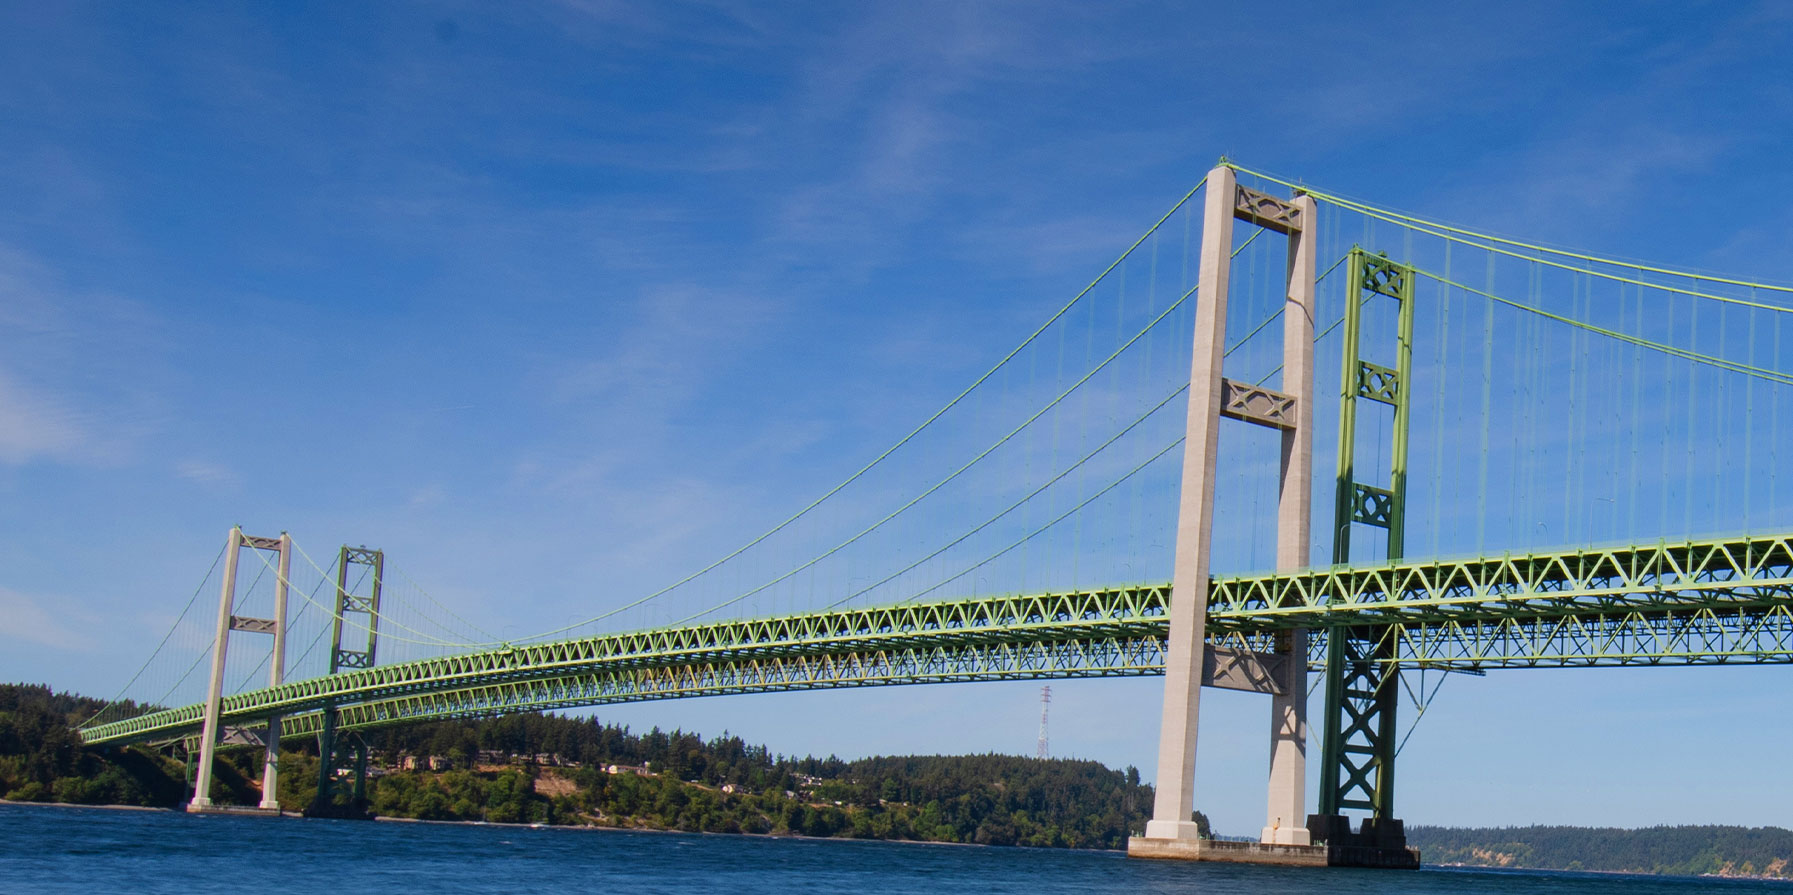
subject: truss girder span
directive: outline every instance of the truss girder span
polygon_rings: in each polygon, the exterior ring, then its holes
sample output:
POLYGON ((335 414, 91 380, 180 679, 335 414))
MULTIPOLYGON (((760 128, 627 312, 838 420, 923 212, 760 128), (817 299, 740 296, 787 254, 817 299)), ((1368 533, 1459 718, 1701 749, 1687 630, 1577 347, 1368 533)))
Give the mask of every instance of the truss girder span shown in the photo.
MULTIPOLYGON (((1060 650, 1055 661, 1001 662, 984 655, 960 655, 956 665, 945 664, 943 651, 905 661, 853 660, 784 662, 778 659, 753 660, 738 666, 589 673, 419 693, 344 706, 339 729, 369 729, 393 725, 671 698, 905 684, 1162 674, 1162 630, 1159 637, 1099 649, 1060 650), (1102 659, 1104 654, 1132 653, 1131 659, 1102 659)), ((1781 605, 1765 610, 1700 611, 1654 615, 1638 613, 1588 619, 1510 618, 1492 622, 1401 625, 1390 628, 1401 667, 1476 671, 1517 668, 1793 664, 1793 611, 1781 605)), ((283 720, 283 737, 291 740, 316 734, 322 715, 312 711, 283 720)), ((110 741, 168 740, 192 733, 189 729, 161 728, 153 734, 110 741)), ((1323 671, 1326 642, 1323 635, 1310 644, 1309 670, 1323 671)), ((1237 637, 1211 643, 1238 646, 1237 637)), ((1009 655, 1028 655, 1028 650, 1008 650, 1009 655)))
POLYGON ((1267 574, 1214 579, 1209 614, 1231 620, 1238 628, 1315 626, 1344 627, 1372 624, 1485 620, 1528 615, 1596 615, 1633 610, 1649 611, 1783 604, 1793 599, 1793 548, 1787 535, 1606 548, 1317 569, 1294 574, 1267 574))
POLYGON ((682 667, 592 673, 413 696, 358 706, 342 712, 345 727, 376 727, 422 720, 475 717, 626 702, 757 692, 773 692, 886 685, 1082 677, 1137 676, 1162 672, 1162 640, 1155 638, 1124 640, 885 651, 862 655, 773 658, 682 667))
MULTIPOLYGON (((743 660, 862 655, 886 651, 918 654, 934 648, 1008 647, 1047 644, 1096 644, 1117 639, 1161 640, 1168 588, 1158 585, 1057 594, 1024 595, 820 613, 654 630, 500 649, 356 670, 226 697, 222 705, 223 717, 240 723, 268 713, 297 714, 334 702, 347 712, 352 704, 423 692, 453 691, 481 685, 575 674, 599 668, 641 669, 735 663, 743 660)), ((89 728, 82 733, 88 742, 106 742, 183 729, 199 722, 198 707, 183 707, 89 728)))
MULTIPOLYGON (((315 734, 318 708, 335 703, 348 727, 649 699, 883 684, 1161 674, 1168 587, 1139 586, 1053 594, 1009 596, 716 623, 531 645, 363 669, 225 697, 224 719, 240 727, 282 713, 289 736, 315 734)), ((1329 628, 1377 623, 1395 643, 1390 661, 1402 666, 1462 669, 1793 663, 1793 552, 1785 535, 1451 561, 1321 569, 1293 574, 1214 578, 1207 635, 1211 644, 1261 651, 1278 629, 1311 628, 1310 669, 1321 667, 1329 628)), ((201 722, 202 706, 187 706, 83 730, 88 743, 162 741, 189 735, 201 722)))
POLYGON ((1396 625, 1390 631, 1403 666, 1465 670, 1506 668, 1590 667, 1793 663, 1793 613, 1785 603, 1764 606, 1683 608, 1574 616, 1548 616, 1465 622, 1453 621, 1396 625))

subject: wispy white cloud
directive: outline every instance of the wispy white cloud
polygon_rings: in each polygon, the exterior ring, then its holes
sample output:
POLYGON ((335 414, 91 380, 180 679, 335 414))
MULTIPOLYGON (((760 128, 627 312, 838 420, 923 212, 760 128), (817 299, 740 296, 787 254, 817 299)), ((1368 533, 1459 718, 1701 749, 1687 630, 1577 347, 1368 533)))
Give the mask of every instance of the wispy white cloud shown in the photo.
POLYGON ((13 346, 0 370, 0 462, 114 463, 122 459, 136 440, 157 425, 159 399, 154 390, 157 370, 146 360, 159 349, 158 319, 139 303, 111 295, 72 290, 33 255, 0 243, 0 336, 13 346))
POLYGON ((952 198, 989 192, 984 178, 1005 179, 1000 167, 967 180, 965 162, 1011 142, 1002 118, 978 101, 991 94, 1068 82, 1093 65, 1139 51, 1133 42, 1112 39, 1093 17, 1074 7, 1058 7, 1046 16, 1020 14, 1021 8, 1002 4, 911 4, 861 7, 861 14, 828 33, 810 49, 779 129, 798 145, 827 142, 835 147, 801 181, 792 184, 774 210, 767 237, 776 244, 852 246, 842 265, 871 270, 902 258, 902 234, 939 214, 952 198))
POLYGON ((1144 228, 1139 221, 1107 216, 1073 214, 998 223, 968 229, 959 235, 971 257, 1001 259, 1008 264, 1024 264, 1028 272, 1039 274, 1058 274, 1070 271, 1085 272, 1098 269, 1125 248, 1128 234, 1144 228))
POLYGON ((669 284, 646 289, 634 305, 634 320, 605 340, 610 350, 594 349, 595 358, 566 362, 552 375, 551 398, 563 404, 627 405, 650 424, 689 400, 715 371, 719 361, 733 357, 735 346, 751 340, 753 332, 764 327, 779 314, 775 302, 750 294, 725 292, 693 284, 669 284))
POLYGON ((1571 244, 1588 244, 1590 232, 1622 212, 1648 202, 1665 177, 1708 169, 1729 147, 1728 141, 1718 136, 1687 134, 1643 123, 1606 130, 1560 135, 1483 162, 1481 176, 1466 176, 1432 204, 1452 210, 1451 217, 1482 229, 1571 244))
POLYGON ((41 459, 66 462, 81 459, 86 453, 87 440, 84 435, 79 413, 64 402, 24 386, 0 370, 0 463, 19 464, 41 459))
POLYGON ((176 473, 180 478, 208 486, 224 489, 234 489, 242 484, 242 477, 237 471, 225 465, 197 460, 188 460, 177 464, 176 473))
POLYGON ((46 600, 0 586, 0 617, 6 621, 0 625, 0 640, 9 639, 65 651, 83 652, 92 651, 92 644, 67 626, 54 614, 41 605, 46 600))
POLYGON ((433 483, 413 491, 408 501, 408 506, 414 509, 419 509, 437 506, 443 503, 447 497, 447 490, 439 483, 433 483))

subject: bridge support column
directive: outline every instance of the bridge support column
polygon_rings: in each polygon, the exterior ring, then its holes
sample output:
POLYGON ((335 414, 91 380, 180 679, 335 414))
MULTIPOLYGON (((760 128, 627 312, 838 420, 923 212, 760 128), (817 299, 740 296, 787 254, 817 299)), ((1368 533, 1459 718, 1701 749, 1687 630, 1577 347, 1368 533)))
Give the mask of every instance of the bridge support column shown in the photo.
POLYGON ((226 652, 235 591, 238 561, 243 535, 240 528, 233 527, 228 535, 218 617, 200 743, 200 756, 194 779, 194 793, 188 810, 203 810, 212 807, 210 791, 217 740, 226 652))
MULTIPOLYGON (((1315 203, 1308 196, 1285 201, 1238 185, 1233 170, 1223 164, 1209 173, 1206 187, 1191 379, 1175 559, 1155 804, 1144 839, 1130 842, 1130 855, 1184 858, 1238 860, 1201 845, 1193 819, 1195 766, 1201 686, 1215 681, 1205 633, 1220 421, 1224 416, 1281 431, 1281 485, 1278 514, 1278 563, 1285 569, 1307 565, 1311 507, 1312 336, 1315 257, 1315 203), (1235 219, 1289 236, 1282 393, 1225 379, 1221 374, 1235 219)), ((1282 669, 1263 692, 1273 693, 1269 800, 1264 842, 1280 846, 1308 846, 1305 826, 1306 632, 1293 631, 1280 640, 1276 657, 1251 654, 1282 669)))
POLYGON ((1145 832, 1148 839, 1195 840, 1199 834, 1194 820, 1193 774, 1195 764, 1202 679, 1222 383, 1221 375, 1237 182, 1233 170, 1221 165, 1208 174, 1205 197, 1194 343, 1170 610, 1170 621, 1154 810, 1145 832))
MULTIPOLYGON (((1283 341, 1284 359, 1281 387, 1294 402, 1293 426, 1282 430, 1278 515, 1277 562, 1279 570, 1294 571, 1309 567, 1312 506, 1312 455, 1313 355, 1317 229, 1317 205, 1310 196, 1293 199, 1302 227, 1290 235, 1283 341)), ((1307 632, 1293 629, 1278 637, 1277 652, 1284 670, 1282 692, 1272 696, 1269 785, 1267 819, 1259 841, 1267 844, 1310 845, 1312 840, 1305 825, 1306 755, 1308 733, 1307 632)))
MULTIPOLYGON (((1406 475, 1412 369, 1414 278, 1411 268, 1354 247, 1350 256, 1344 335, 1338 465, 1335 500, 1333 563, 1351 562, 1354 526, 1361 525, 1385 530, 1385 558, 1391 562, 1403 557, 1406 475), (1354 461, 1359 399, 1392 407, 1391 456, 1387 488, 1361 481, 1354 461), (1360 319, 1363 303, 1377 297, 1398 303, 1394 367, 1365 362, 1360 356, 1360 319)), ((1374 861, 1399 861, 1401 866, 1417 866, 1419 856, 1406 847, 1402 822, 1393 816, 1394 763, 1397 744, 1396 712, 1399 692, 1398 642, 1388 625, 1332 628, 1328 637, 1323 753, 1318 812, 1307 822, 1315 839, 1324 839, 1332 849, 1375 856, 1374 861), (1352 832, 1345 810, 1369 811, 1358 832, 1352 832)))
MULTIPOLYGON (((277 687, 283 682, 285 662, 285 644, 291 549, 291 537, 283 532, 279 539, 278 577, 275 586, 275 615, 276 623, 273 633, 274 641, 269 670, 269 687, 277 687)), ((278 811, 280 807, 278 800, 278 762, 282 725, 282 716, 274 715, 269 718, 265 746, 260 808, 278 811)))
MULTIPOLYGON (((272 634, 275 638, 274 654, 270 661, 272 682, 277 684, 284 670, 285 608, 291 539, 285 534, 278 538, 247 537, 239 527, 233 527, 228 535, 218 617, 212 657, 211 670, 199 743, 200 755, 194 778, 194 793, 187 810, 197 812, 216 810, 210 796, 217 746, 224 731, 221 724, 221 708, 228 641, 231 631, 272 634), (263 619, 234 615, 239 553, 243 547, 279 552, 281 557, 276 592, 276 619, 263 619)), ((270 718, 268 735, 264 738, 266 753, 264 768, 262 810, 277 811, 277 758, 280 718, 270 718)))
MULTIPOLYGON (((364 547, 351 548, 345 545, 340 550, 337 565, 336 599, 328 673, 335 675, 346 669, 372 668, 375 664, 381 596, 383 588, 383 551, 364 547), (343 635, 345 622, 351 615, 363 617, 352 622, 366 631, 365 647, 358 649, 353 641, 345 648, 343 635), (366 566, 367 593, 359 595, 360 582, 350 583, 349 568, 355 565, 366 566)), ((305 811, 306 816, 346 819, 365 819, 373 817, 366 807, 365 788, 367 745, 359 736, 344 739, 338 731, 338 708, 332 703, 323 708, 323 724, 319 734, 319 763, 316 795, 305 811), (337 779, 338 771, 352 768, 355 783, 344 804, 341 782, 337 779)))

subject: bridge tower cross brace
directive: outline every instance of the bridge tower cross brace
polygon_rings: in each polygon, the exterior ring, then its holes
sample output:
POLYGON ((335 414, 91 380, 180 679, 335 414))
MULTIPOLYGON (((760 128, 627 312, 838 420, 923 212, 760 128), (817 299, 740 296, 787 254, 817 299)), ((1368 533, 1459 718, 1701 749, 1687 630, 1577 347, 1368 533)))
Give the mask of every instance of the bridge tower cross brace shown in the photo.
MULTIPOLYGON (((1226 417, 1278 429, 1282 434, 1278 516, 1277 565, 1282 570, 1309 566, 1312 472, 1313 322, 1317 210, 1313 198, 1301 194, 1287 201, 1239 185, 1233 170, 1223 164, 1208 174, 1204 205, 1193 357, 1175 556, 1155 804, 1146 839, 1192 842, 1199 836, 1192 818, 1200 688, 1213 675, 1205 631, 1220 419, 1226 417), (1235 219, 1289 236, 1284 324, 1284 364, 1280 392, 1225 379, 1222 374, 1227 303, 1235 219)), ((1309 845, 1309 832, 1303 827, 1307 741, 1306 632, 1294 630, 1280 637, 1272 667, 1280 669, 1272 701, 1269 789, 1264 842, 1309 845)))
MULTIPOLYGON (((292 540, 285 532, 277 538, 246 536, 239 527, 233 527, 228 535, 218 617, 200 743, 200 754, 189 811, 205 811, 213 809, 210 791, 217 746, 221 735, 221 706, 229 634, 234 631, 273 635, 274 642, 269 664, 269 687, 278 686, 284 678, 287 607, 292 540), (245 548, 275 552, 279 555, 275 588, 275 618, 269 620, 234 615, 239 554, 245 548)), ((282 719, 277 715, 269 718, 267 731, 263 738, 264 752, 261 809, 278 811, 278 751, 282 719)))

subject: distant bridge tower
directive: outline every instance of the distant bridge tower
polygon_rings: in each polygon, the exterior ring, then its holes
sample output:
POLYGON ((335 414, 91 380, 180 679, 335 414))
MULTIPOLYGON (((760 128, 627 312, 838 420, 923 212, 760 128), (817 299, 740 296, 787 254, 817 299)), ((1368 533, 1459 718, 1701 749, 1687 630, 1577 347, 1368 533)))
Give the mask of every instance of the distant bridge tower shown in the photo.
MULTIPOLYGON (((384 577, 383 550, 341 546, 337 564, 336 597, 328 674, 335 675, 347 670, 371 668, 375 665, 384 577), (358 649, 353 642, 345 648, 343 635, 345 620, 366 631, 365 645, 358 649), (350 582, 350 568, 355 565, 366 566, 365 593, 360 593, 362 582, 350 582)), ((319 764, 316 795, 305 816, 362 819, 372 817, 367 809, 366 782, 368 746, 357 733, 344 738, 338 730, 339 709, 333 702, 324 707, 319 739, 319 764), (349 793, 343 793, 338 771, 352 771, 353 783, 349 793)))
POLYGON ((1041 695, 1041 713, 1036 758, 1043 761, 1049 757, 1048 723, 1048 714, 1051 701, 1051 685, 1042 686, 1041 695))

